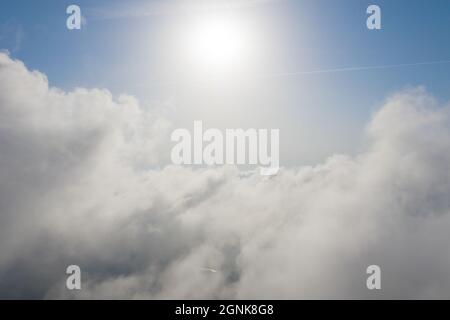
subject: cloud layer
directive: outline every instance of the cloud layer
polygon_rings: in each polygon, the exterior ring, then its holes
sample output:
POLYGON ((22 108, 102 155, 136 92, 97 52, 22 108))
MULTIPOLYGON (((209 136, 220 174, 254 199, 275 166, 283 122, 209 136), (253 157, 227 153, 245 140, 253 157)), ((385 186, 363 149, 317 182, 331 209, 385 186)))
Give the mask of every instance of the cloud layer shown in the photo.
POLYGON ((107 90, 77 89, 69 93, 50 87, 44 74, 28 70, 21 62, 0 53, 0 298, 11 298, 447 298, 450 294, 450 106, 441 106, 422 88, 409 89, 389 97, 368 125, 369 142, 366 151, 355 157, 335 155, 315 167, 283 168, 277 176, 269 179, 231 167, 194 169, 165 164, 171 147, 165 143, 170 135, 171 123, 159 112, 143 109, 132 96, 113 97, 107 90), (75 292, 65 290, 65 267, 75 263, 82 268, 82 290, 75 292), (378 264, 382 271, 382 290, 375 292, 366 289, 366 266, 378 264))

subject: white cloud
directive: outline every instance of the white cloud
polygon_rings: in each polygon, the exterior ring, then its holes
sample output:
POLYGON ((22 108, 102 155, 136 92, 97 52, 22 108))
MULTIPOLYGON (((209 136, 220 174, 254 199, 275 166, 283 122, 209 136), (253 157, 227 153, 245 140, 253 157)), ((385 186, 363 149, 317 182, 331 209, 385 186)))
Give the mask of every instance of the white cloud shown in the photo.
POLYGON ((449 106, 441 106, 423 89, 410 89, 391 96, 375 115, 368 127, 370 144, 365 152, 356 157, 337 155, 314 167, 285 168, 274 178, 266 179, 256 174, 243 175, 234 167, 225 167, 196 170, 163 164, 171 149, 165 143, 170 133, 171 122, 158 112, 144 111, 133 97, 123 96, 116 99, 107 91, 79 89, 67 93, 49 86, 44 74, 27 70, 23 64, 0 53, 0 297, 55 298, 414 298, 445 298, 450 292, 450 257, 449 242, 450 214, 450 129, 449 106), (65 290, 65 267, 75 263, 82 268, 82 290, 75 293, 65 290), (366 289, 366 266, 377 263, 382 269, 382 291, 373 293, 366 289), (218 272, 205 272, 207 268, 218 272))

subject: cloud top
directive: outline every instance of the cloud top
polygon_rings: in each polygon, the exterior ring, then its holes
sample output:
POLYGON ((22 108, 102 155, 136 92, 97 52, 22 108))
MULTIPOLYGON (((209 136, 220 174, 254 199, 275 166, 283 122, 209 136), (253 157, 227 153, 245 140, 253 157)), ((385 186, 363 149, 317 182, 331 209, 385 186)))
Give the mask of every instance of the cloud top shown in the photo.
POLYGON ((39 72, 29 70, 21 63, 0 52, 0 298, 364 298, 444 298, 450 294, 450 255, 449 242, 450 214, 450 129, 449 106, 441 106, 422 88, 404 90, 388 98, 368 125, 369 143, 366 150, 357 156, 335 155, 323 163, 311 167, 283 168, 277 176, 268 179, 252 173, 244 174, 233 167, 194 169, 165 164, 164 160, 170 151, 165 142, 170 134, 171 120, 155 110, 144 110, 135 98, 127 96, 114 97, 106 90, 80 88, 70 92, 49 87, 46 76, 39 72), (82 268, 82 290, 75 292, 65 290, 65 267, 75 263, 82 268), (380 265, 382 272, 382 291, 367 291, 365 270, 370 263, 380 265))

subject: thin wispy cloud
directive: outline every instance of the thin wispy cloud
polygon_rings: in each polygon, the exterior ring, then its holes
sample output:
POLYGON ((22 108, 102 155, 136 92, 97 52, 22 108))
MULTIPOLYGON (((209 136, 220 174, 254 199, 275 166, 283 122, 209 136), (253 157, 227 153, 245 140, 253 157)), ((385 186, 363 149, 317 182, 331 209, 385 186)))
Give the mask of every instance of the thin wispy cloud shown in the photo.
POLYGON ((158 0, 148 2, 142 1, 122 3, 119 4, 115 3, 109 6, 97 7, 93 6, 85 9, 90 19, 97 20, 126 19, 142 18, 152 16, 159 16, 183 14, 190 14, 210 12, 243 9, 270 3, 282 1, 284 0, 194 0, 187 0, 183 1, 177 0, 158 0))
POLYGON ((9 51, 13 53, 17 53, 21 48, 23 40, 24 40, 25 34, 23 27, 20 23, 13 21, 8 21, 0 25, 0 40, 4 43, 9 43, 9 51))

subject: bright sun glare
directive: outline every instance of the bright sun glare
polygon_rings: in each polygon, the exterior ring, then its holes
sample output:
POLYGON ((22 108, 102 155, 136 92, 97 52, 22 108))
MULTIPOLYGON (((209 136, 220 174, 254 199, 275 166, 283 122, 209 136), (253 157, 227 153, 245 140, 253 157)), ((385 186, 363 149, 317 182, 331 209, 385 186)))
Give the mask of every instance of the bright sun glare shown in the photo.
POLYGON ((196 21, 189 35, 188 44, 189 52, 192 60, 198 66, 203 66, 214 70, 218 69, 234 67, 238 62, 242 61, 242 57, 246 52, 246 41, 250 39, 245 39, 244 30, 236 20, 220 17, 216 18, 203 19, 196 21))

